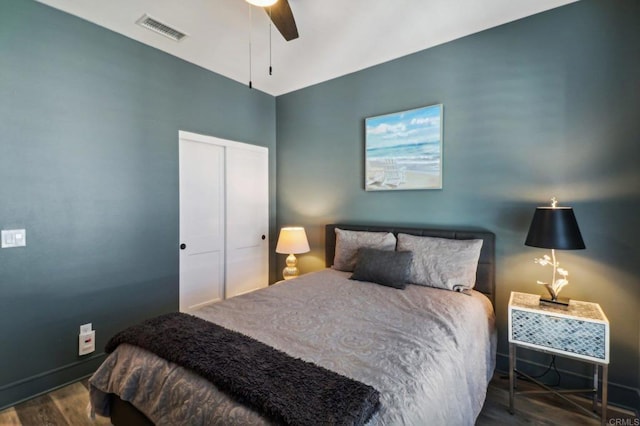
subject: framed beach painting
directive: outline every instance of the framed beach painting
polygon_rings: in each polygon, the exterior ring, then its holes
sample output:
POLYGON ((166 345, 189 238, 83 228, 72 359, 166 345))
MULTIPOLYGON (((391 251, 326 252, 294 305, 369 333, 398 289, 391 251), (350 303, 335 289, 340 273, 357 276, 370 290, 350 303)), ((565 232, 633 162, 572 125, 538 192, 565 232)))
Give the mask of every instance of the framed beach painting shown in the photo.
POLYGON ((373 117, 365 118, 365 190, 370 191, 395 190, 442 189, 442 142, 443 104, 437 104, 420 108, 373 117))

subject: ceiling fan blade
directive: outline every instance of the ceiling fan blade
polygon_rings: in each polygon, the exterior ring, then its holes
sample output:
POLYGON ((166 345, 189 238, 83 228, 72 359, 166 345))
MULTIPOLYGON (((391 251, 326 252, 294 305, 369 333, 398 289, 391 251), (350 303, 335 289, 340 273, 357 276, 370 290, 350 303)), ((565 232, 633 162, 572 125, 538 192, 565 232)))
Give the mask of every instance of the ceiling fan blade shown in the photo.
POLYGON ((279 0, 274 5, 269 8, 265 8, 266 13, 270 16, 273 23, 285 39, 286 41, 290 41, 299 37, 298 31, 292 11, 287 0, 279 0))

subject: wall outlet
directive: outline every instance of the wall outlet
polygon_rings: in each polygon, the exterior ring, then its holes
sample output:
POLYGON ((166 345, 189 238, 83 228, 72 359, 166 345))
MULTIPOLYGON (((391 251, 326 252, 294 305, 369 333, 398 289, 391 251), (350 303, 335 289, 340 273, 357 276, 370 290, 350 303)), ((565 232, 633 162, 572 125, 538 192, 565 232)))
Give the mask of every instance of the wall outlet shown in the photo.
POLYGON ((91 332, 80 334, 79 337, 79 356, 85 355, 91 353, 95 351, 95 331, 89 331, 91 332))

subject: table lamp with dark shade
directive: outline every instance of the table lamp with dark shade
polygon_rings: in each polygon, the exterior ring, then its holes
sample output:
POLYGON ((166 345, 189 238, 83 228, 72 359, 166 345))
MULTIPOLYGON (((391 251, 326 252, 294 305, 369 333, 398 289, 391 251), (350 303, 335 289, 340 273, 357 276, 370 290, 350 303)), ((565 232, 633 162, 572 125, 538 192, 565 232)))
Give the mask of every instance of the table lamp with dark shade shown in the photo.
POLYGON ((558 297, 560 290, 568 284, 568 272, 564 269, 559 267, 559 263, 556 259, 555 250, 577 250, 586 248, 579 229, 575 215, 571 207, 557 207, 557 200, 553 197, 551 206, 536 208, 525 243, 528 246, 551 249, 551 258, 547 255, 541 258, 536 258, 535 263, 545 266, 550 265, 553 269, 552 279, 551 283, 536 281, 540 284, 545 286, 550 294, 549 298, 541 297, 539 301, 559 305, 568 305, 568 299, 558 297), (556 278, 559 274, 562 278, 556 278))

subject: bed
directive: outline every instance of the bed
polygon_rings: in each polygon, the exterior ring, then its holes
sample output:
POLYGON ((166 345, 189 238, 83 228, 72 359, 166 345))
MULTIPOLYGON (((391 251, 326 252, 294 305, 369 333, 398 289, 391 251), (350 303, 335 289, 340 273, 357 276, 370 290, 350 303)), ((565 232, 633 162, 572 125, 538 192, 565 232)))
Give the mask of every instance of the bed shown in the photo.
MULTIPOLYGON (((368 421, 369 425, 420 424, 474 424, 484 402, 487 387, 495 367, 496 332, 493 305, 495 290, 495 236, 484 230, 453 230, 340 224, 326 226, 325 244, 327 269, 303 275, 258 291, 201 308, 191 314, 243 334, 283 352, 375 388, 380 394, 380 407, 368 421), (335 269, 337 232, 392 233, 396 238, 427 237, 457 241, 481 241, 475 274, 475 287, 461 292, 409 284, 402 290, 365 281, 350 280, 352 273, 335 269)), ((200 376, 136 346, 122 344, 111 353, 90 380, 90 391, 93 410, 102 415, 110 415, 113 425, 152 424, 215 424, 262 425, 275 423, 249 406, 240 403, 200 376)))

